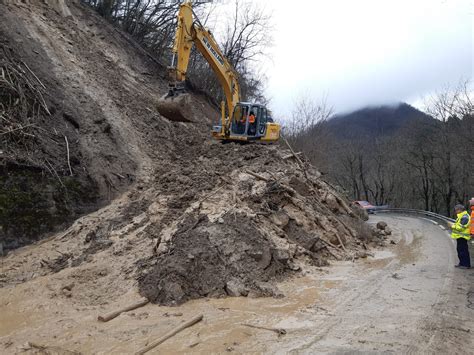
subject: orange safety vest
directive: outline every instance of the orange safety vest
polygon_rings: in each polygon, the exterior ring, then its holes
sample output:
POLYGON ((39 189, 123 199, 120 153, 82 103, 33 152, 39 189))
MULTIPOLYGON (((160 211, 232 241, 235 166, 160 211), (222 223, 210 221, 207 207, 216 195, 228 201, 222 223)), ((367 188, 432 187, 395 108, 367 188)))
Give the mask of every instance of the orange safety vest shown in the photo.
POLYGON ((470 233, 474 238, 474 205, 472 206, 471 207, 471 222, 470 233))
POLYGON ((249 123, 251 124, 255 123, 255 115, 250 115, 249 118, 249 123))

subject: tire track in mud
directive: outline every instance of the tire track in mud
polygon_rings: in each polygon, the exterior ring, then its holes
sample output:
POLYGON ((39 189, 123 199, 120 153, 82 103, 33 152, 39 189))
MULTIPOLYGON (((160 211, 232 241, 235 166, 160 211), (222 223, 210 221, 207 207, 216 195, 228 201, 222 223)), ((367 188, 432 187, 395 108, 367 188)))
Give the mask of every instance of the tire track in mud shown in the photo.
MULTIPOLYGON (((387 216, 386 221, 391 225, 397 224, 405 242, 404 249, 412 255, 408 259, 398 254, 381 269, 370 273, 369 278, 360 283, 350 280, 330 301, 336 300, 331 310, 336 319, 326 317, 318 320, 311 329, 318 329, 305 337, 293 342, 291 353, 345 352, 357 349, 367 351, 391 351, 407 353, 441 352, 449 350, 457 339, 469 333, 469 322, 462 328, 458 324, 465 316, 462 306, 468 308, 470 296, 474 301, 473 288, 467 288, 467 293, 457 291, 463 284, 465 275, 456 273, 454 266, 455 251, 447 234, 436 225, 409 217, 403 218, 387 216), (412 233, 416 234, 412 245, 408 244, 412 233), (425 235, 420 239, 416 235, 421 229, 425 235), (371 303, 375 305, 373 313, 368 315, 371 303), (415 254, 412 249, 419 244, 421 248, 415 254)), ((355 274, 348 269, 347 276, 351 278, 355 274)), ((359 274, 355 277, 364 277, 359 274)))

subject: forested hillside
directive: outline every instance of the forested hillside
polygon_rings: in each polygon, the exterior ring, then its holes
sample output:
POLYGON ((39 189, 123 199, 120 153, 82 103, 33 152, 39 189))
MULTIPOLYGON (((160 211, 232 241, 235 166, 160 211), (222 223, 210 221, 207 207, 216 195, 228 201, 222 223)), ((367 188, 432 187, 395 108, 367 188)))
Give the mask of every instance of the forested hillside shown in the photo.
POLYGON ((454 204, 459 203, 466 204, 474 187, 474 176, 469 163, 474 155, 474 107, 470 97, 468 82, 455 90, 445 92, 432 97, 427 106, 425 114, 407 105, 365 108, 352 113, 338 116, 328 120, 327 109, 322 105, 306 104, 305 109, 297 112, 303 123, 296 130, 290 131, 293 144, 308 154, 311 160, 323 170, 331 180, 343 187, 353 200, 363 199, 379 205, 389 204, 396 207, 418 208, 451 215, 454 204))

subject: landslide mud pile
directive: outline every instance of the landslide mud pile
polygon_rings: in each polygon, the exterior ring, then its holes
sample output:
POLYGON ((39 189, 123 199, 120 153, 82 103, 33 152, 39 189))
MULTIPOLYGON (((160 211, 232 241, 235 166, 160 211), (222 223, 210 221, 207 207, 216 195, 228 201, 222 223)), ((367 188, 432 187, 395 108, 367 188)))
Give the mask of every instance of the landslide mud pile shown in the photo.
POLYGON ((243 145, 208 143, 184 152, 188 155, 185 169, 171 169, 168 174, 157 179, 168 194, 173 191, 173 196, 166 196, 167 209, 164 213, 152 203, 147 210, 147 223, 142 232, 143 236, 154 240, 154 254, 139 261, 138 279, 140 292, 154 302, 168 304, 206 296, 216 297, 226 295, 271 295, 276 293, 270 282, 299 270, 304 263, 320 266, 326 265, 329 258, 358 257, 357 251, 362 248, 356 231, 350 226, 359 220, 345 201, 319 177, 319 173, 308 165, 302 165, 278 146, 243 145))
MULTIPOLYGON (((18 167, 29 151, 28 165, 35 167, 38 176, 49 176, 42 162, 57 155, 54 180, 63 181, 66 176, 79 179, 79 195, 95 192, 102 208, 78 218, 73 224, 37 245, 13 251, 3 260, 0 286, 9 286, 47 275, 49 296, 67 298, 73 303, 83 305, 104 305, 133 289, 158 304, 177 304, 199 297, 280 295, 274 283, 311 265, 323 266, 336 259, 354 259, 365 255, 365 233, 359 227, 361 220, 345 198, 323 180, 317 170, 279 146, 224 144, 210 140, 208 117, 219 116, 203 99, 194 97, 196 114, 204 119, 202 123, 176 123, 167 121, 153 109, 155 100, 166 92, 166 84, 156 72, 163 69, 148 61, 147 57, 115 30, 77 2, 71 2, 63 16, 45 3, 24 4, 12 2, 2 14, 2 33, 8 33, 8 45, 20 61, 26 61, 51 94, 45 93, 45 99, 56 113, 53 117, 45 117, 40 127, 47 142, 35 142, 34 150, 7 150, 9 164, 18 167), (72 177, 69 171, 64 136, 69 137, 72 166, 72 177), (7 32, 7 23, 16 31, 7 32)), ((49 189, 54 189, 54 184, 45 182, 49 189)))

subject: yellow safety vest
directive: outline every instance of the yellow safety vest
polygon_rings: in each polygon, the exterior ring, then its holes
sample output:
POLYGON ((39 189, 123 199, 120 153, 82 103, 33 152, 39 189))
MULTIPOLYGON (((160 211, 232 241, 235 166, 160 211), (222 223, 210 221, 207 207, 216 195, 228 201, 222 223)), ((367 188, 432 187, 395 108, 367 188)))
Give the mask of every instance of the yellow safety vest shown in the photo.
POLYGON ((451 236, 454 239, 463 238, 467 240, 470 240, 470 226, 471 220, 469 214, 465 211, 462 212, 458 214, 457 213, 457 218, 455 222, 452 227, 452 231, 451 236), (461 224, 461 219, 465 216, 467 216, 467 220, 468 220, 467 224, 461 224))

